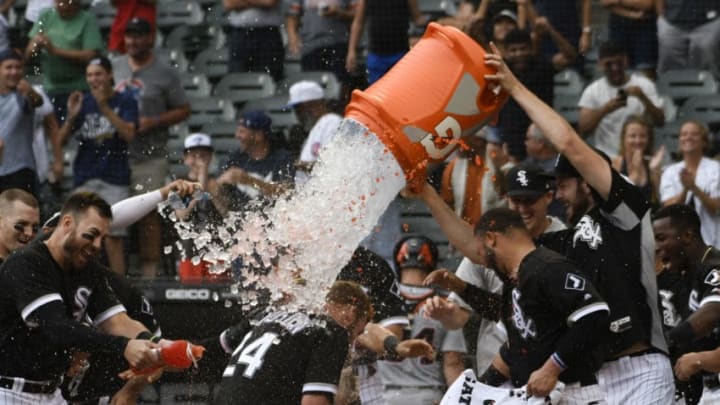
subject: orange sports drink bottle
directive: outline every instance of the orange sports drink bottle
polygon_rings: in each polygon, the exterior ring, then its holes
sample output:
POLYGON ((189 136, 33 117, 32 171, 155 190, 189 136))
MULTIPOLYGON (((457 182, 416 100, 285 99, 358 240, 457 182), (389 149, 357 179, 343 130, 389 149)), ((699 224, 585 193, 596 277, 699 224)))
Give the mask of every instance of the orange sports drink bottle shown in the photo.
POLYGON ((475 131, 495 117, 509 96, 497 88, 491 88, 483 76, 487 74, 494 74, 496 70, 485 65, 483 48, 460 30, 431 23, 420 41, 387 73, 365 91, 354 91, 344 116, 362 124, 376 135, 394 156, 401 168, 411 189, 416 189, 424 183, 426 176, 425 169, 428 163, 443 161, 457 146, 462 135, 475 131))
MULTIPOLYGON (((164 366, 168 366, 183 369, 189 368, 192 365, 197 365, 197 361, 201 359, 205 350, 204 346, 195 345, 185 340, 176 340, 170 344, 157 349, 159 358, 162 362, 164 366)), ((133 370, 134 374, 149 374, 157 370, 160 367, 152 367, 152 368, 133 370)))

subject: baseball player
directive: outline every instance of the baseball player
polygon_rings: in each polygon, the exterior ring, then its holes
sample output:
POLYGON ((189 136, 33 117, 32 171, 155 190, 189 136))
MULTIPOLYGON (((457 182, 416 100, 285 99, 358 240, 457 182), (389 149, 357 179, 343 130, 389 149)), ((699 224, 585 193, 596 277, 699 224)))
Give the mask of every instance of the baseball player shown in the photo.
MULTIPOLYGON (((373 322, 378 324, 388 329, 400 340, 403 336, 403 331, 409 324, 406 313, 403 309, 403 302, 399 295, 399 290, 395 276, 389 264, 381 257, 373 252, 360 246, 354 253, 350 261, 339 273, 337 280, 353 281, 361 285, 371 299, 374 310, 373 322)), ((352 347, 352 365, 354 374, 358 376, 359 394, 363 405, 383 405, 383 387, 381 378, 377 371, 377 353, 357 345, 352 347)))
MULTIPOLYGON (((670 346, 677 353, 709 351, 720 346, 720 334, 717 330, 720 319, 720 251, 704 243, 701 233, 701 223, 697 213, 693 208, 686 205, 677 204, 664 207, 654 215, 653 224, 657 241, 658 255, 661 261, 669 266, 687 270, 691 280, 689 297, 680 313, 681 321, 668 334, 670 346)), ((706 372, 701 376, 704 386, 700 403, 718 403, 720 399, 720 383, 717 372, 706 372)), ((686 380, 691 376, 705 369, 700 356, 689 354, 678 359, 676 366, 676 373, 679 379, 686 380)), ((697 403, 697 392, 687 391, 686 403, 697 403)))
MULTIPOLYGON (((526 164, 521 164, 510 169, 504 179, 508 207, 520 214, 532 237, 537 238, 544 233, 560 231, 566 229, 565 224, 556 217, 548 215, 548 208, 553 199, 553 178, 537 166, 526 164)), ((450 240, 465 256, 458 267, 455 274, 464 281, 490 292, 500 294, 502 290, 502 282, 493 271, 477 264, 481 259, 477 254, 474 243, 472 227, 452 212, 431 186, 425 186, 418 195, 428 206, 444 232, 450 240)), ((501 344, 506 340, 506 336, 493 320, 482 319, 479 327, 476 354, 476 370, 484 371, 490 366, 501 344)), ((454 291, 449 298, 456 306, 455 322, 448 327, 455 328, 463 326, 468 322, 472 310, 454 291)))
POLYGON ((400 240, 395 248, 395 267, 398 269, 401 295, 405 300, 410 326, 405 332, 405 337, 410 338, 424 339, 434 347, 437 354, 435 359, 404 359, 400 361, 388 359, 377 362, 384 387, 384 397, 386 405, 401 405, 406 404, 431 405, 437 404, 442 398, 446 388, 454 382, 464 369, 463 355, 466 351, 465 341, 462 330, 449 331, 439 322, 424 316, 424 311, 421 304, 428 295, 434 295, 435 291, 422 285, 425 278, 437 265, 437 249, 433 241, 423 236, 407 236, 400 240))
POLYGON ((301 312, 271 311, 252 328, 247 321, 222 333, 220 339, 220 344, 227 349, 234 347, 229 364, 225 370, 218 394, 215 399, 215 404, 283 404, 330 405, 336 392, 341 370, 348 353, 349 342, 355 340, 375 351, 398 356, 432 356, 432 349, 426 342, 418 340, 399 343, 392 333, 377 325, 367 325, 373 315, 371 300, 355 282, 336 281, 326 296, 326 314, 312 315, 301 312), (247 328, 251 328, 237 345, 238 339, 247 328))
MULTIPOLYGON (((491 209, 481 217, 476 226, 477 250, 484 259, 482 265, 495 270, 503 281, 503 292, 501 297, 466 283, 462 296, 477 312, 491 319, 501 319, 507 331, 508 341, 500 350, 501 361, 507 365, 512 386, 520 387, 526 384, 528 395, 544 398, 554 389, 558 381, 565 383, 563 403, 572 404, 605 403, 605 396, 599 387, 595 375, 600 363, 589 355, 601 342, 603 335, 601 331, 607 328, 609 307, 599 295, 592 283, 580 270, 566 258, 546 248, 536 247, 519 214, 507 209, 491 209)), ((426 300, 426 310, 429 316, 437 319, 445 316, 446 302, 439 296, 426 300)), ((428 277, 433 281, 451 280, 462 283, 456 276, 444 270, 434 272, 428 277)))
POLYGON ((77 350, 92 353, 121 353, 132 367, 144 368, 154 366, 158 361, 153 349, 159 346, 145 339, 136 339, 148 333, 144 326, 128 317, 123 306, 116 299, 103 275, 87 267, 99 254, 102 238, 107 234, 112 215, 110 206, 93 193, 76 193, 64 203, 58 227, 47 240, 35 242, 9 256, 0 268, 0 403, 63 403, 59 386, 62 376, 69 367, 71 353, 77 350), (80 322, 87 322, 97 327, 99 331, 85 326, 80 322))
POLYGON ((599 372, 599 382, 612 404, 643 404, 672 403, 674 394, 673 379, 657 303, 657 291, 654 261, 654 240, 651 227, 649 203, 640 190, 611 167, 609 160, 591 148, 562 117, 523 86, 504 63, 497 48, 492 44, 493 53, 486 54, 485 61, 489 68, 497 69, 497 73, 485 76, 492 86, 498 86, 508 93, 525 111, 561 154, 556 164, 557 187, 556 198, 566 205, 569 220, 574 228, 542 237, 541 243, 565 255, 576 263, 594 283, 611 308, 610 328, 606 333, 606 342, 597 354, 605 360, 599 372))

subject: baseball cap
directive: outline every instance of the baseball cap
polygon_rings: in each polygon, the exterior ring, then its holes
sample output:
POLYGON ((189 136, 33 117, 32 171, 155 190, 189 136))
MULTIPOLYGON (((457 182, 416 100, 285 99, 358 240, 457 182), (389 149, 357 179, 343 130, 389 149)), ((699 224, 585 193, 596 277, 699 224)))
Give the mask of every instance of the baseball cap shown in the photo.
POLYGON ((145 19, 138 17, 133 17, 127 24, 125 28, 125 34, 131 34, 129 33, 144 35, 152 33, 152 28, 149 22, 145 19))
POLYGON ((545 194, 552 189, 552 183, 553 179, 551 175, 545 172, 540 168, 534 165, 526 164, 520 164, 510 169, 505 178, 508 197, 539 197, 545 194))
POLYGON ((496 14, 493 18, 493 23, 497 22, 499 20, 504 18, 509 19, 516 23, 517 23, 518 18, 516 13, 508 9, 503 9, 503 10, 496 14))
MULTIPOLYGON (((563 154, 558 154, 555 164, 554 173, 555 177, 562 178, 571 178, 575 177, 579 178, 583 177, 581 175, 570 161, 563 154)), ((607 154, 596 148, 592 147, 593 150, 597 153, 609 164, 611 164, 611 161, 607 154)))
POLYGON ((207 134, 201 133, 194 133, 187 136, 184 141, 184 150, 187 150, 195 148, 202 148, 213 149, 211 138, 207 134))
POLYGON ((262 130, 266 133, 269 134, 271 131, 272 120, 267 114, 261 111, 247 111, 242 114, 241 118, 238 124, 247 128, 252 129, 262 130))
POLYGON ((290 87, 289 92, 290 97, 288 103, 289 107, 293 107, 299 104, 311 101, 320 100, 324 100, 324 92, 322 88, 318 83, 312 81, 304 80, 295 83, 290 87))

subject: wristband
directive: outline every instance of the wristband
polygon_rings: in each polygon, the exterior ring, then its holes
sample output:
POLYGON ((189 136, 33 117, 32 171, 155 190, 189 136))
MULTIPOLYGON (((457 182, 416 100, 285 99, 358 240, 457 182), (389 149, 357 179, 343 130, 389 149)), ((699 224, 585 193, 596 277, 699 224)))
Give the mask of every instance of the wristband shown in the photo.
POLYGON ((396 350, 398 345, 398 338, 394 335, 389 335, 384 339, 383 344, 385 352, 384 355, 387 358, 392 360, 399 359, 399 356, 396 350))
POLYGON ((136 337, 136 339, 143 340, 152 340, 153 336, 149 331, 141 331, 136 337))

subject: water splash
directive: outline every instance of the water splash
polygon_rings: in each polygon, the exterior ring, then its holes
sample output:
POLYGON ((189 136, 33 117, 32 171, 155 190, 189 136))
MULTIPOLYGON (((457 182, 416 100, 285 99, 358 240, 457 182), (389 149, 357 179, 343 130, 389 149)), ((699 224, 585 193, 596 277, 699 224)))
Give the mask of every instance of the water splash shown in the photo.
POLYGON ((366 128, 354 120, 344 119, 331 142, 323 148, 307 182, 278 199, 273 206, 226 220, 226 224, 214 232, 216 236, 222 234, 221 241, 233 243, 212 243, 209 234, 195 232, 181 225, 177 226, 183 239, 193 239, 197 247, 205 247, 204 260, 239 258, 244 263, 238 289, 247 291, 242 302, 244 308, 257 305, 258 297, 254 290, 263 288, 270 291, 271 300, 290 309, 318 310, 324 302, 325 293, 359 244, 373 229, 381 215, 405 183, 401 168, 387 148, 366 128), (233 228, 238 220, 241 225, 233 228), (228 229, 240 229, 231 233, 228 229))

